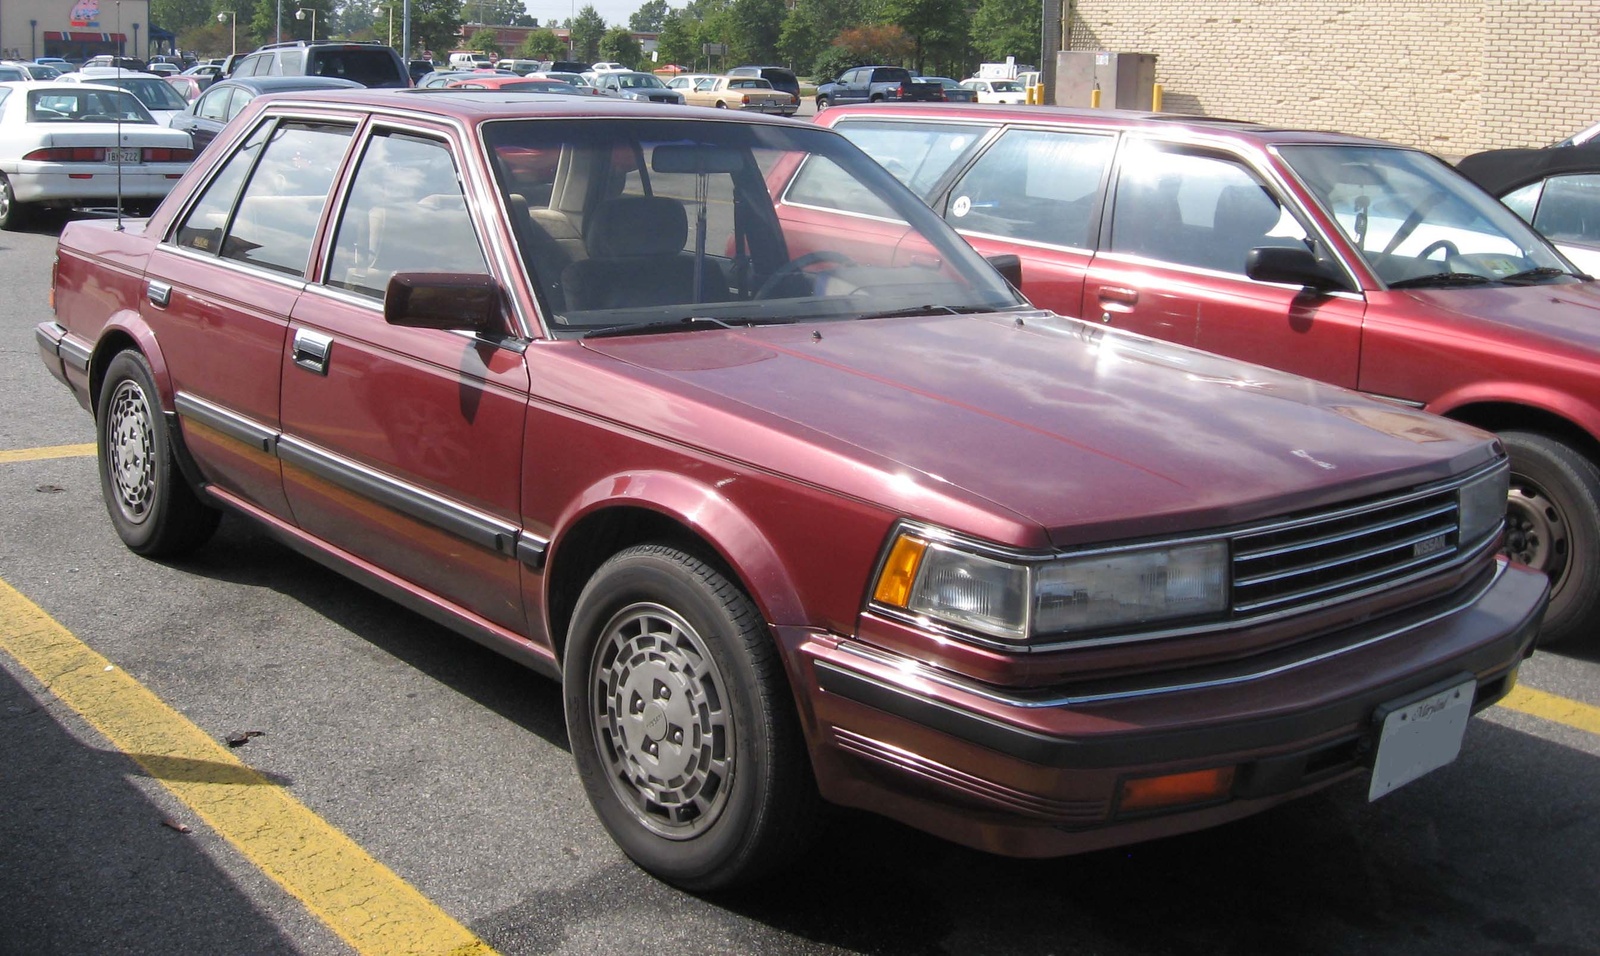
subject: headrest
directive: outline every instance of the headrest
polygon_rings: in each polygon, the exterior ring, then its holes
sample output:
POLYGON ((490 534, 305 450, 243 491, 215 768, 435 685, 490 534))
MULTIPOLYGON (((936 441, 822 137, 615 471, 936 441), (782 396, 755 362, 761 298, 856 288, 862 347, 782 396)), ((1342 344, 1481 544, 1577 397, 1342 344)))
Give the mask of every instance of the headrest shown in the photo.
POLYGON ((1263 187, 1254 184, 1226 186, 1219 195, 1213 225, 1215 230, 1231 235, 1265 236, 1267 232, 1276 226, 1281 217, 1281 210, 1263 187))
POLYGON ((688 236, 687 214, 681 202, 667 197, 647 196, 628 196, 603 201, 590 214, 585 227, 585 244, 590 257, 662 256, 675 254, 683 250, 688 236))

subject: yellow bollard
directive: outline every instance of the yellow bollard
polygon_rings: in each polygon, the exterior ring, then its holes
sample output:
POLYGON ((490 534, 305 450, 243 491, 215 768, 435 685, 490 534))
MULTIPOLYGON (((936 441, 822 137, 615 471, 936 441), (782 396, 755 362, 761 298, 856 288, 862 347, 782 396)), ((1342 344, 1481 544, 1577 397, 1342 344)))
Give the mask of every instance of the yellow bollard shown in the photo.
POLYGON ((1035 105, 1037 101, 1035 97, 1035 87, 1030 85, 1025 88, 1025 105, 1035 105))
POLYGON ((1045 85, 1041 82, 1033 86, 1035 93, 1034 103, 1044 105, 1046 101, 1045 98, 1045 85))
POLYGON ((1091 94, 1090 107, 1096 109, 1100 108, 1101 100, 1101 91, 1097 85, 1092 91, 1091 94))
POLYGON ((1159 83, 1154 83, 1152 91, 1152 112, 1162 112, 1163 96, 1163 86, 1159 83))

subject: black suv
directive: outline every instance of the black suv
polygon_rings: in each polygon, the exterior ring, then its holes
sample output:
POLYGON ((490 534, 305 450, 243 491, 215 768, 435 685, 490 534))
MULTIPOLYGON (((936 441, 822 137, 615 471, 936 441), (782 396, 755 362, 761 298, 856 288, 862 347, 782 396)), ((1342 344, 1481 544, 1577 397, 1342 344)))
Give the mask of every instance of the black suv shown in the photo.
POLYGON ((230 75, 232 79, 256 76, 323 76, 347 79, 368 87, 410 87, 412 83, 407 65, 393 48, 379 42, 326 42, 287 41, 262 46, 240 60, 230 75))
POLYGON ((784 111, 783 115, 792 116, 797 110, 800 97, 800 86, 796 74, 788 68, 773 66, 744 65, 729 70, 727 76, 752 76, 766 79, 774 89, 791 94, 794 105, 784 111))

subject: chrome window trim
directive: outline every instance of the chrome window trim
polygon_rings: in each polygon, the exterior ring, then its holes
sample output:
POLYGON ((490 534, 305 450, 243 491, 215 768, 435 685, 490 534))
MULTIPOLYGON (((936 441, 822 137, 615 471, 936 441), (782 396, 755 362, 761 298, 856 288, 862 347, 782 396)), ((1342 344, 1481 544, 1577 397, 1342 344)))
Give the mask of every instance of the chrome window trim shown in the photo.
MULTIPOLYGON (((167 253, 181 256, 239 273, 243 275, 272 282, 290 289, 303 292, 308 286, 307 278, 251 265, 239 260, 223 258, 219 256, 203 254, 198 250, 178 245, 174 242, 163 242, 160 248, 167 253)), ((183 292, 193 297, 194 286, 174 285, 174 292, 183 292)), ((227 301, 240 302, 239 298, 227 301)), ((283 321, 287 322, 287 316, 282 316, 283 321)))
MULTIPOLYGON (((901 520, 891 528, 869 582, 877 582, 897 536, 907 533, 1002 561, 1027 564, 1217 541, 1228 544, 1230 612, 1240 608, 1233 603, 1235 543, 1243 538, 1285 531, 1394 507, 1457 490, 1493 471, 1510 468, 1507 458, 1499 458, 1456 477, 1369 502, 1310 514, 1291 519, 1270 519, 1227 529, 1177 537, 1149 539, 1078 549, 1027 550, 994 544, 912 520, 901 520)), ((1308 603, 1251 614, 1241 614, 1188 625, 1073 639, 1009 642, 967 631, 867 597, 865 610, 891 620, 945 638, 1012 654, 1029 654, 1138 643, 1248 628, 1355 601, 1468 565, 1486 555, 1498 542, 1505 525, 1503 520, 1479 541, 1460 543, 1453 558, 1398 578, 1387 578, 1375 584, 1308 603)))
MULTIPOLYGON (((939 671, 915 659, 867 645, 852 639, 844 639, 837 646, 840 651, 894 669, 900 673, 1019 709, 1046 709, 1135 699, 1239 685, 1278 676, 1373 646, 1435 623, 1460 612, 1474 604, 1498 582, 1508 566, 1502 562, 1496 562, 1493 573, 1478 586, 1459 596, 1447 606, 1400 625, 1321 652, 1276 665, 1222 677, 1133 689, 1040 698, 1006 694, 990 686, 939 671)), ((897 685, 885 685, 904 693, 910 689, 897 685)), ((872 677, 857 674, 864 680, 878 680, 872 677)), ((817 666, 828 666, 824 661, 817 666)))

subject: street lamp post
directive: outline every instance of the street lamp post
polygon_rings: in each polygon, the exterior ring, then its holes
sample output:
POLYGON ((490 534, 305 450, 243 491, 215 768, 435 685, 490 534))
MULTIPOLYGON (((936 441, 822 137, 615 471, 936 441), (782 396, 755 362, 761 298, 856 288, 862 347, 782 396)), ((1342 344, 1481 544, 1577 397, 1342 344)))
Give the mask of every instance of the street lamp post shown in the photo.
POLYGON ((30 19, 30 58, 37 59, 36 32, 38 23, 37 19, 30 19))
POLYGON ((318 11, 314 8, 297 8, 295 16, 297 20, 305 21, 307 12, 310 12, 311 26, 310 42, 315 43, 316 17, 318 11))
POLYGON ((236 19, 237 15, 236 11, 224 11, 218 13, 216 17, 217 22, 231 22, 232 45, 231 52, 236 55, 237 53, 237 28, 236 19))
POLYGON ((135 57, 144 58, 139 56, 139 42, 138 37, 140 24, 137 22, 132 22, 133 40, 132 53, 135 57))

